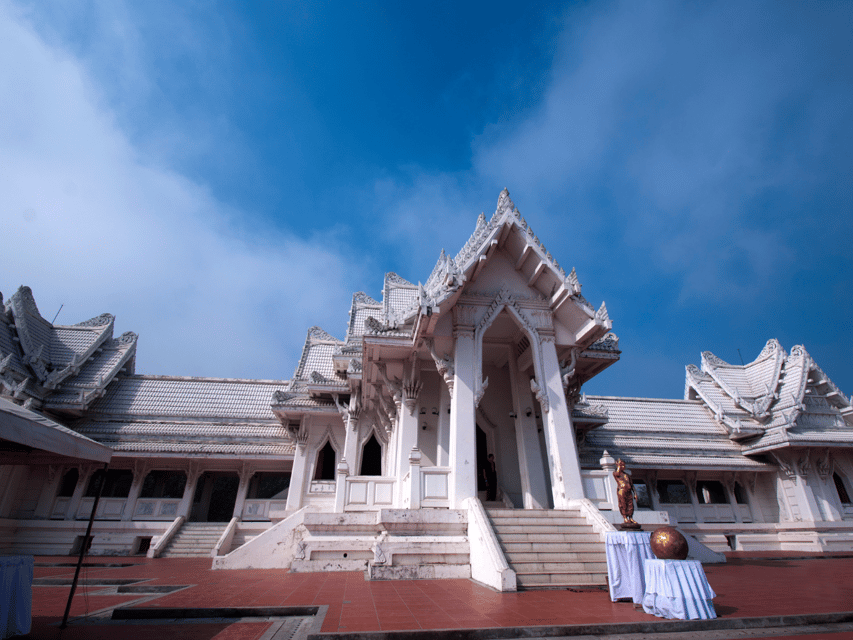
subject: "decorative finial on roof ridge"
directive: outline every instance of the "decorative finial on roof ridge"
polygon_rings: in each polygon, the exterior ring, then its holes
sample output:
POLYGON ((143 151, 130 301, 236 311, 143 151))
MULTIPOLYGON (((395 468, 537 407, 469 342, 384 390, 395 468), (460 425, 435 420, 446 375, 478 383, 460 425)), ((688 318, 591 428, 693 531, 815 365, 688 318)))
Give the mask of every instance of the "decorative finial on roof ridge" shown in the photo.
POLYGON ((582 287, 577 276, 574 266, 567 278, 568 283, 569 283, 574 294, 580 294, 582 287))
POLYGON ((353 294, 352 305, 361 304, 365 305, 378 306, 382 304, 370 296, 363 291, 359 291, 353 294))
POLYGON ((23 305, 26 311, 39 317, 42 317, 37 307, 31 288, 25 285, 21 285, 16 292, 7 303, 12 304, 16 299, 23 305))
POLYGON ((331 335, 319 326, 312 326, 308 331, 308 340, 325 340, 332 341, 336 343, 342 342, 331 335))
POLYGON ((395 272, 392 271, 385 274, 385 284, 390 284, 406 286, 415 287, 414 283, 407 280, 395 272))
POLYGON ((728 363, 715 355, 709 351, 703 351, 701 355, 702 361, 712 366, 735 366, 728 363))
POLYGON ((98 327, 108 325, 114 321, 115 317, 113 314, 105 313, 76 324, 75 327, 98 327))
POLYGON ((603 301, 599 309, 595 315, 595 319, 600 322, 605 324, 611 321, 608 313, 605 302, 603 301))
POLYGON ((516 209, 515 205, 510 197, 508 189, 504 188, 500 193, 495 213, 502 214, 506 212, 513 213, 516 209))

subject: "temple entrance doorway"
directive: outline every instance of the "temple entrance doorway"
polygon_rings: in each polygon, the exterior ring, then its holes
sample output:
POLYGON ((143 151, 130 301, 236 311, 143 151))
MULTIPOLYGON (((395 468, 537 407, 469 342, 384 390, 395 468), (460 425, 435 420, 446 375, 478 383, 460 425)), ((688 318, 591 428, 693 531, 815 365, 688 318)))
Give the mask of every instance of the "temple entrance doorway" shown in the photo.
POLYGON ((239 486, 239 476, 233 472, 206 472, 199 478, 194 497, 190 520, 194 522, 228 522, 232 518, 239 486))

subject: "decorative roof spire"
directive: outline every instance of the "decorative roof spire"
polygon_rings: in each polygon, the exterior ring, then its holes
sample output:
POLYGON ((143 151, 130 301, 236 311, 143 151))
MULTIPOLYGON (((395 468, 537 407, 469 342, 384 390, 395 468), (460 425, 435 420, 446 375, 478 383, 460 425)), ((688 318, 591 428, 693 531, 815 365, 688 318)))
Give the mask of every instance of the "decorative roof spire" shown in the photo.
POLYGON ((504 188, 500 193, 496 211, 497 214, 502 214, 507 212, 512 213, 516 208, 511 198, 510 197, 508 189, 504 188))

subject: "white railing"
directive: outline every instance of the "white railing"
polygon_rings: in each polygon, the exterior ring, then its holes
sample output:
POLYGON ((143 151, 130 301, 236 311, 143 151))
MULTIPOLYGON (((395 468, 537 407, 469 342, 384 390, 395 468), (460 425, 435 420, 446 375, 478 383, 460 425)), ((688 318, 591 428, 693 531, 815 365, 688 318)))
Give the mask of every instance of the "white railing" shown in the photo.
POLYGON ((421 476, 420 485, 420 507, 450 508, 449 481, 451 471, 450 467, 420 467, 421 476))
POLYGON ((267 499, 263 500, 255 499, 247 499, 244 503, 242 514, 242 521, 267 521, 275 519, 283 519, 285 515, 287 500, 279 500, 267 499))
POLYGON ((310 482, 309 491, 310 494, 334 494, 336 487, 336 481, 332 480, 314 480, 310 482))
POLYGON ((150 547, 147 553, 147 558, 154 558, 159 557, 162 552, 186 520, 185 516, 178 516, 167 528, 162 535, 153 539, 150 547))
POLYGON ((163 498, 138 498, 133 516, 133 520, 173 520, 176 516, 181 499, 163 498))
POLYGON ((53 519, 65 519, 67 514, 71 497, 57 497, 54 503, 50 518, 53 519))
MULTIPOLYGON (((106 520, 120 520, 123 514, 126 498, 100 498, 97 510, 95 514, 95 519, 106 520)), ((76 514, 76 519, 89 519, 95 498, 88 497, 82 499, 76 514)))
POLYGON ((373 510, 381 508, 393 508, 393 498, 397 480, 393 477, 371 476, 347 476, 345 481, 344 506, 345 511, 373 510))
POLYGON ((611 510, 615 509, 615 496, 611 495, 612 489, 609 482, 612 480, 610 472, 602 470, 582 470, 581 472, 583 489, 585 498, 591 501, 598 509, 611 510))
POLYGON ((692 504, 685 504, 663 503, 660 506, 661 510, 667 511, 670 515, 670 518, 674 527, 676 523, 696 523, 696 514, 692 504))
POLYGON ((215 558, 216 557, 221 556, 230 551, 235 533, 240 519, 236 517, 233 517, 228 524, 211 552, 211 556, 215 558), (222 553, 224 549, 226 553, 222 553))
POLYGON ((516 572, 510 568, 483 507, 478 498, 467 498, 464 503, 467 511, 468 525, 468 535, 471 570, 471 578, 487 585, 499 591, 517 591, 516 572))

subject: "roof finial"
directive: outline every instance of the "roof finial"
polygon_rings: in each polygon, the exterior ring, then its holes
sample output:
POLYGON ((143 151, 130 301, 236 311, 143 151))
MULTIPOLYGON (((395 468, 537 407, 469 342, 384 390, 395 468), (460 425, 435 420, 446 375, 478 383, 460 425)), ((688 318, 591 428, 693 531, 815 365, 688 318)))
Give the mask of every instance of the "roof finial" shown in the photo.
POLYGON ((507 212, 512 213, 516 207, 510 197, 508 190, 505 187, 501 192, 498 200, 496 213, 499 215, 507 212))

